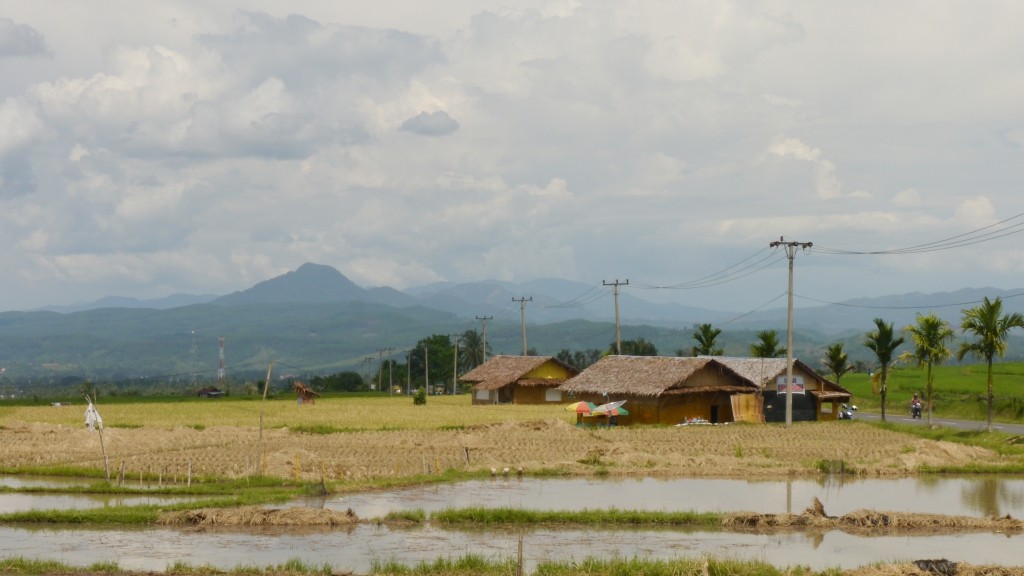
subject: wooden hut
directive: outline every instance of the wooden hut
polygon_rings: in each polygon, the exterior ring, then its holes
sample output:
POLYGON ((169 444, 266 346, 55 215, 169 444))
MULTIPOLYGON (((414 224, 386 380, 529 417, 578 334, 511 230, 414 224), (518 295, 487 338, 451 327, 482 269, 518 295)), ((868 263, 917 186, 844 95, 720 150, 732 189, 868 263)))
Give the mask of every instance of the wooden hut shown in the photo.
MULTIPOLYGON (((839 404, 850 401, 852 394, 847 390, 823 377, 810 367, 798 359, 794 359, 793 372, 794 381, 798 386, 802 385, 804 392, 792 394, 792 421, 834 420, 838 418, 839 404)), ((710 357, 728 367, 734 372, 758 385, 763 403, 764 420, 768 422, 785 422, 785 395, 777 395, 778 383, 784 383, 787 370, 787 358, 758 358, 710 357)))
POLYGON ((608 355, 559 387, 570 398, 600 404, 611 401, 627 400, 624 406, 630 414, 618 418, 620 426, 634 423, 653 424, 677 424, 690 421, 711 423, 730 422, 744 419, 748 414, 733 410, 735 396, 754 397, 758 390, 757 385, 710 357, 672 357, 608 355))
POLYGON ((462 376, 459 381, 472 386, 472 404, 491 404, 504 403, 527 404, 541 404, 562 403, 564 398, 558 387, 568 379, 580 373, 577 369, 551 356, 520 356, 498 355, 462 376))

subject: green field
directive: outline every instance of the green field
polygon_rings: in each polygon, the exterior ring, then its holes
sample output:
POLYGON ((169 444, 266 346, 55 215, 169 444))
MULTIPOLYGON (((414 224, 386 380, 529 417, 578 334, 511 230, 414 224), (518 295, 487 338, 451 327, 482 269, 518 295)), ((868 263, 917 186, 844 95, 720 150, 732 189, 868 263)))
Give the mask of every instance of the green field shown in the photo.
MULTIPOLYGON (((933 405, 935 414, 945 417, 984 421, 986 417, 987 403, 987 370, 984 364, 941 365, 933 369, 933 405)), ((1024 363, 995 363, 993 368, 994 420, 1007 422, 1024 421, 1024 363)), ((888 371, 888 392, 886 404, 887 413, 905 413, 912 395, 916 392, 924 395, 926 388, 926 368, 896 365, 888 371)), ((873 393, 869 375, 865 373, 850 373, 841 378, 840 385, 852 392, 854 396, 853 403, 863 410, 876 412, 880 410, 881 397, 873 393)))

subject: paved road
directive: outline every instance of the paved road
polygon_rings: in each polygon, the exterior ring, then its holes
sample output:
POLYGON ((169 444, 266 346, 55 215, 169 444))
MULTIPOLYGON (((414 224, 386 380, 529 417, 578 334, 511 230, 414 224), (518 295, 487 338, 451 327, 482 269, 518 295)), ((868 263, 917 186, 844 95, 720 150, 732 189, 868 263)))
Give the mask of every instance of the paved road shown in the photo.
MULTIPOLYGON (((932 423, 941 426, 965 430, 983 430, 986 426, 986 422, 978 421, 959 420, 946 418, 940 418, 933 416, 932 423)), ((887 410, 886 417, 887 422, 902 424, 911 424, 926 425, 927 419, 926 413, 920 420, 912 419, 909 414, 904 412, 887 410)), ((1024 424, 1012 424, 993 422, 993 430, 1013 434, 1024 434, 1024 424)), ((863 420, 876 421, 880 420, 880 413, 856 412, 854 418, 863 420)))

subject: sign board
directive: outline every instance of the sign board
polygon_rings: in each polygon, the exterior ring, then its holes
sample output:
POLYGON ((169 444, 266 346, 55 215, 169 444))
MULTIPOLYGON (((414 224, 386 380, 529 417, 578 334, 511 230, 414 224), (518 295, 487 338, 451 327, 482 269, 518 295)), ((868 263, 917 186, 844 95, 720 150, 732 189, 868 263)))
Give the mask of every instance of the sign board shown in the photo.
POLYGON ((778 395, 782 395, 787 393, 794 394, 805 394, 805 387, 803 379, 801 376, 794 376, 790 386, 787 386, 785 376, 778 376, 776 382, 778 395))

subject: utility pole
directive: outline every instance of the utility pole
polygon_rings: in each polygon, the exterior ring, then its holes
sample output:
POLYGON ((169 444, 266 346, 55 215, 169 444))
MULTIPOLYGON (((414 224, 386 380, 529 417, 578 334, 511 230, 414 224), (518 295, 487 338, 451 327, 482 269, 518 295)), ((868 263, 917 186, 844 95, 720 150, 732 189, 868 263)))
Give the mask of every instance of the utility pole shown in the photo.
POLYGON ((424 347, 425 377, 425 385, 424 389, 428 395, 430 394, 429 379, 429 348, 426 344, 424 347))
POLYGON ((407 373, 406 394, 407 396, 411 394, 411 361, 412 351, 410 350, 407 354, 407 373))
POLYGON ((780 236, 780 240, 771 242, 770 247, 774 248, 780 246, 785 248, 788 260, 788 302, 787 325, 787 359, 786 382, 786 428, 791 427, 792 423, 793 352, 793 293, 794 261, 797 249, 807 250, 812 247, 813 242, 787 242, 780 236))
POLYGON ((373 359, 370 355, 363 358, 364 366, 364 382, 373 382, 370 379, 369 367, 373 359))
POLYGON ((454 345, 453 368, 453 380, 452 395, 455 395, 457 392, 457 378, 458 366, 459 336, 457 333, 453 335, 454 345))
POLYGON ((615 313, 616 339, 616 354, 621 356, 621 339, 619 315, 619 302, 618 304, 619 288, 620 285, 629 285, 629 281, 627 278, 623 283, 617 279, 613 282, 606 282, 602 280, 602 284, 605 286, 613 286, 615 313))
POLYGON ((493 316, 476 316, 475 318, 482 321, 482 362, 486 362, 487 358, 487 348, 486 331, 487 321, 494 318, 493 316))
POLYGON ((526 324, 525 323, 525 306, 526 302, 532 302, 532 296, 528 298, 523 297, 517 298, 513 297, 512 302, 519 302, 521 306, 522 341, 523 345, 522 350, 522 355, 526 357, 527 353, 526 324))
POLYGON ((382 382, 383 360, 384 355, 389 353, 394 349, 390 348, 385 348, 377 350, 378 356, 378 391, 382 391, 382 382))

